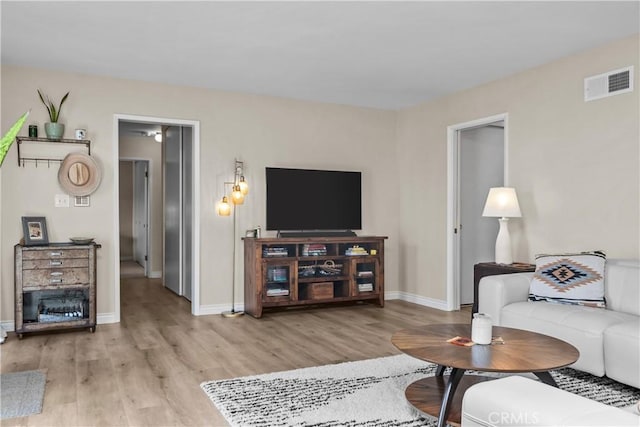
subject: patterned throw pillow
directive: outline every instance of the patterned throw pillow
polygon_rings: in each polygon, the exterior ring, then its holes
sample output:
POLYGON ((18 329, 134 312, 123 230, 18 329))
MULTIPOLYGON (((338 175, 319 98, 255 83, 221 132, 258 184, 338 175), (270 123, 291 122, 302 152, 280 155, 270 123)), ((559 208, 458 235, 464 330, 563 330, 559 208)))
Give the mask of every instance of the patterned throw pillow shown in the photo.
POLYGON ((534 301, 545 301, 557 303, 580 305, 605 308, 604 291, 604 272, 606 257, 605 253, 601 251, 594 251, 571 254, 547 255, 536 255, 536 270, 530 285, 529 300, 534 301))

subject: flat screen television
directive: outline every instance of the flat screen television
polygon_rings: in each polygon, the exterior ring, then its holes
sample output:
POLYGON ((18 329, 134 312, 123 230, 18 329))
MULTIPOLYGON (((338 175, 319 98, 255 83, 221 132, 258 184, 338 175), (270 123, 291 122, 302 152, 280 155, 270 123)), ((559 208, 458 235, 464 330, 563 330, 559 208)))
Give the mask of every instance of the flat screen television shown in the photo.
POLYGON ((266 167, 266 230, 298 230, 303 231, 326 230, 358 230, 362 229, 361 218, 361 172, 320 170, 277 168, 266 167))

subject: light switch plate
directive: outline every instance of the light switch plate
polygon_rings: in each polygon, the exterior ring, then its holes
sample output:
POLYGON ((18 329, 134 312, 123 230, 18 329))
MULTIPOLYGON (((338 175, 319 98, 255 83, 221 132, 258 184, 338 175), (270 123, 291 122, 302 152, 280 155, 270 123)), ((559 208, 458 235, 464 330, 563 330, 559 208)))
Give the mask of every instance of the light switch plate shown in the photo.
POLYGON ((66 207, 66 208, 70 207, 70 200, 69 195, 65 194, 56 194, 54 197, 54 203, 55 207, 66 207))
POLYGON ((74 206, 79 207, 89 207, 90 205, 90 197, 88 196, 78 196, 74 197, 74 206))

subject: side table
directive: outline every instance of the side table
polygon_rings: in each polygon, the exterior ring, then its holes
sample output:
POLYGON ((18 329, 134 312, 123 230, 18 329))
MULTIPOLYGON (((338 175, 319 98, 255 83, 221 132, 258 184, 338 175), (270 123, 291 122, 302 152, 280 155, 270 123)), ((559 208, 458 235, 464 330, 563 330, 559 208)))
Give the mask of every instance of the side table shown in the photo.
POLYGON ((535 264, 521 263, 517 262, 512 264, 498 264, 494 262, 482 262, 474 265, 474 302, 472 308, 472 315, 478 312, 478 288, 481 278, 486 276, 506 274, 528 272, 535 272, 535 264))

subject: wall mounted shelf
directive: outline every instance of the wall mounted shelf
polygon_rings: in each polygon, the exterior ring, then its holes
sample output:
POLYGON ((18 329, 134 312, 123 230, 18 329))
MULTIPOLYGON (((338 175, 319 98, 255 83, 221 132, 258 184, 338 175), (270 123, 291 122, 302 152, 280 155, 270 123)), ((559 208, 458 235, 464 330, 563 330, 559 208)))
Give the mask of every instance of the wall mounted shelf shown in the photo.
POLYGON ((24 167, 27 162, 34 162, 37 168, 39 162, 46 163, 49 168, 52 162, 57 163, 61 163, 72 146, 83 145, 86 150, 88 155, 91 155, 91 140, 84 140, 66 139, 54 140, 46 138, 22 137, 16 137, 18 158, 18 165, 24 167), (55 150, 46 150, 41 154, 38 152, 33 154, 30 149, 29 153, 25 154, 25 150, 27 146, 37 146, 35 145, 55 147, 55 150))

